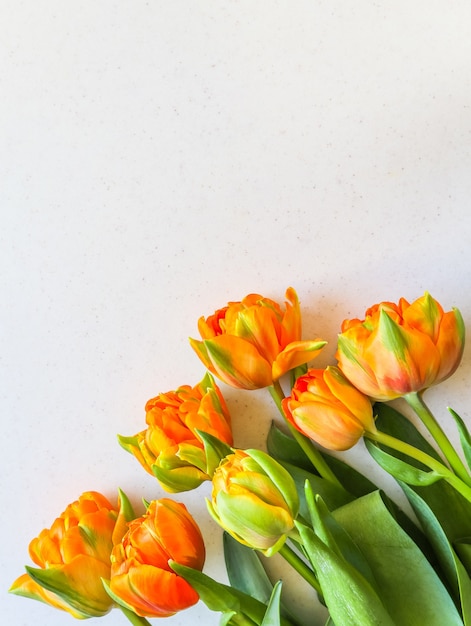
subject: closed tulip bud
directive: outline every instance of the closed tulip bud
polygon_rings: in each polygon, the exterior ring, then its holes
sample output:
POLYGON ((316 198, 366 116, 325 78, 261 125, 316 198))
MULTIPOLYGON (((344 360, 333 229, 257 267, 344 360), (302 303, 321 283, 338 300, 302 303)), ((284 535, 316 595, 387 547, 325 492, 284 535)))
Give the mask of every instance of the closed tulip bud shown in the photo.
POLYGON ((193 387, 186 385, 180 387, 175 391, 160 394, 147 402, 145 409, 147 428, 133 437, 119 437, 120 444, 137 458, 146 471, 156 476, 161 486, 167 491, 173 493, 189 490, 199 486, 203 482, 211 479, 214 470, 220 460, 209 457, 200 432, 207 433, 229 446, 232 445, 231 419, 224 398, 211 376, 207 374, 199 384, 193 387))
POLYGON ((324 370, 311 369, 305 375, 298 378, 291 392, 291 396, 286 398, 282 402, 283 409, 288 420, 301 432, 325 448, 332 450, 346 450, 356 444, 366 430, 371 431, 375 430, 373 413, 371 401, 348 381, 336 367, 328 367, 324 370))
POLYGON ((198 322, 198 327, 202 340, 190 339, 190 343, 198 356, 209 371, 231 386, 251 390, 270 386, 284 374, 290 370, 306 363, 315 357, 326 342, 321 340, 301 341, 301 317, 299 303, 295 289, 289 288, 286 292, 286 308, 284 312, 278 303, 257 294, 250 294, 239 302, 232 302, 207 318, 201 317, 198 322))
POLYGON ((348 379, 365 394, 378 401, 387 401, 415 392, 420 392, 443 381, 454 373, 461 360, 464 348, 465 330, 460 312, 456 308, 446 313, 439 303, 427 293, 411 304, 402 298, 398 304, 383 302, 372 307, 366 311, 364 320, 344 320, 338 343, 337 359, 340 368, 348 379))
POLYGON ((183 504, 164 498, 150 503, 145 514, 129 523, 129 527, 120 544, 115 545, 111 558, 111 577, 107 586, 109 594, 121 605, 142 617, 167 617, 193 605, 199 600, 198 594, 184 579, 176 574, 169 566, 169 560, 202 571, 205 558, 205 548, 201 533, 196 523, 183 504))
POLYGON ((294 481, 287 471, 269 455, 259 450, 237 450, 222 461, 213 478, 212 498, 208 505, 209 512, 219 525, 241 543, 263 552, 269 557, 282 547, 288 534, 292 531, 299 507, 299 500, 294 481))
POLYGON ((52 606, 66 611, 77 618, 99 617, 104 615, 113 607, 113 602, 103 587, 102 578, 109 578, 111 565, 110 557, 113 546, 113 536, 118 513, 104 496, 96 492, 85 492, 56 519, 50 529, 45 529, 30 543, 29 550, 32 560, 39 568, 26 567, 28 573, 15 580, 10 590, 11 592, 45 602, 52 606))

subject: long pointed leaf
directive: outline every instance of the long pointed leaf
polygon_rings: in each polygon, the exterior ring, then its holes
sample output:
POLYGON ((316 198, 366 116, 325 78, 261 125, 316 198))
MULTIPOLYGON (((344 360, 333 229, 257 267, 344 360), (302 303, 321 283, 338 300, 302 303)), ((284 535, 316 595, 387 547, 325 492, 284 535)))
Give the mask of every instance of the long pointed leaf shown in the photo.
POLYGON ((261 626, 280 626, 280 611, 281 589, 282 581, 278 581, 275 585, 273 589, 265 615, 261 624, 261 626))

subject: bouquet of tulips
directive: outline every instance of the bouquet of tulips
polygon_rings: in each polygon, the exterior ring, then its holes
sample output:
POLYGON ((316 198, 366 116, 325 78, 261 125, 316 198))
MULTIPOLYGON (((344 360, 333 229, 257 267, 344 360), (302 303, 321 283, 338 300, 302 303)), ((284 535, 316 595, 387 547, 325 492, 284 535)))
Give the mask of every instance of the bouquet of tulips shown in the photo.
POLYGON ((134 436, 119 436, 120 445, 135 457, 169 495, 196 489, 207 480, 213 484, 207 512, 223 531, 224 552, 229 584, 218 582, 204 573, 205 548, 203 536, 186 506, 171 496, 145 502, 145 514, 136 516, 126 495, 119 490, 116 507, 98 492, 85 492, 30 543, 29 552, 34 563, 10 588, 13 593, 41 600, 78 618, 101 617, 117 606, 133 624, 148 624, 149 618, 170 616, 202 600, 210 610, 219 612, 225 626, 316 626, 314 618, 305 623, 284 600, 283 581, 271 581, 264 568, 266 559, 277 553, 312 587, 312 602, 326 606, 329 626, 471 626, 471 435, 456 411, 449 411, 459 433, 461 449, 457 451, 423 400, 424 391, 453 375, 461 360, 464 346, 464 323, 457 308, 447 312, 427 293, 413 302, 383 302, 368 309, 363 319, 344 320, 339 334, 335 365, 320 370, 307 367, 326 344, 324 339, 302 340, 300 306, 295 290, 288 288, 284 306, 254 293, 198 320, 199 338, 189 342, 208 372, 196 386, 185 385, 149 400, 145 407, 146 427, 134 436), (269 389, 278 417, 271 425, 265 450, 236 448, 233 441, 229 411, 215 379, 242 390, 269 389), (394 477, 409 502, 411 513, 407 514, 384 491, 342 458, 341 452, 354 446, 361 438, 378 466, 394 477), (415 412, 408 418, 388 403, 400 398, 415 412))

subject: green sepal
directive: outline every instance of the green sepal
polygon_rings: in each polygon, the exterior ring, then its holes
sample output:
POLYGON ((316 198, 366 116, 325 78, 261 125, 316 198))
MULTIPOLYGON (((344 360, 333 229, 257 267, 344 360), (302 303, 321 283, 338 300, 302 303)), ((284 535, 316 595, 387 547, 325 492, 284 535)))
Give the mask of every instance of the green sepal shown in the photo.
POLYGON ((387 313, 384 309, 380 310, 378 329, 378 334, 386 348, 394 354, 396 358, 400 363, 405 364, 406 362, 407 339, 402 329, 387 313))
POLYGON ((214 472, 224 458, 233 452, 233 449, 227 444, 211 434, 199 430, 195 430, 197 434, 203 442, 206 458, 206 473, 211 477, 213 476, 214 472))
POLYGON ((177 493, 191 490, 196 488, 204 482, 205 478, 202 478, 202 473, 197 468, 189 466, 184 466, 167 470, 160 467, 154 464, 151 468, 154 475, 164 488, 167 491, 171 493, 177 493))
POLYGON ((268 454, 260 450, 253 449, 244 450, 262 469, 272 481, 281 493, 289 508, 294 518, 299 510, 299 498, 295 483, 287 470, 278 462, 268 454))
POLYGON ((125 436, 117 434, 117 438, 120 445, 123 449, 132 454, 135 448, 139 449, 138 436, 125 436))
POLYGON ((100 617, 109 613, 109 607, 102 609, 88 597, 82 596, 75 591, 70 585, 70 581, 59 568, 55 568, 43 569, 26 566, 25 568, 31 579, 48 591, 53 592, 72 608, 86 617, 100 617))
POLYGON ((135 519, 136 517, 134 510, 130 501, 124 491, 118 488, 120 511, 123 515, 126 522, 129 522, 135 519))
POLYGON ((105 590, 112 600, 117 604, 122 607, 133 612, 134 613, 133 607, 129 604, 127 603, 112 591, 109 585, 109 581, 106 580, 102 578, 102 583, 105 590))

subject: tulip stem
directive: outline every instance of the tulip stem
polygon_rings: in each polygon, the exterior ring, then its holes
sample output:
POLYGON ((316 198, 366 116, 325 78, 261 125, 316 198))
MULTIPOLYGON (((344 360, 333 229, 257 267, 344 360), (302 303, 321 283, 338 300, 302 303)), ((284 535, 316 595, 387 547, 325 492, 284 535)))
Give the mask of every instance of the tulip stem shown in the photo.
POLYGON ((432 413, 423 400, 421 393, 416 392, 412 392, 403 397, 421 420, 432 436, 456 475, 460 477, 467 485, 471 486, 471 477, 456 451, 432 413))
POLYGON ((320 452, 309 438, 304 435, 299 431, 287 420, 281 405, 281 401, 285 397, 279 381, 275 381, 269 390, 276 404, 288 427, 291 434, 296 441, 320 476, 339 487, 345 491, 343 486, 331 469, 320 452))
POLYGON ((123 613, 134 626, 151 626, 149 621, 143 617, 137 615, 137 614, 123 606, 119 605, 119 607, 123 613))
POLYGON ((420 462, 438 475, 438 479, 442 478, 460 493, 466 499, 471 503, 471 487, 457 476, 445 465, 431 456, 417 448, 397 438, 380 431, 366 431, 363 436, 370 440, 381 444, 406 455, 420 462))
POLYGON ((298 554, 285 543, 279 551, 280 556, 282 556, 318 593, 322 595, 322 589, 314 573, 306 563, 301 558, 298 554))

